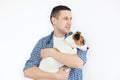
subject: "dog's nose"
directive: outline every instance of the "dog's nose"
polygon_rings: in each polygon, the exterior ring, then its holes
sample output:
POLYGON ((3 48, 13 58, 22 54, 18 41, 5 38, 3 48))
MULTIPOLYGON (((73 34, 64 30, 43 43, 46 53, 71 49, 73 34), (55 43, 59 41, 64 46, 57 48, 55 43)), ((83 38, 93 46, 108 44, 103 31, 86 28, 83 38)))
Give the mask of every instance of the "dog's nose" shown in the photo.
POLYGON ((87 51, 89 48, 90 47, 87 47, 87 51))

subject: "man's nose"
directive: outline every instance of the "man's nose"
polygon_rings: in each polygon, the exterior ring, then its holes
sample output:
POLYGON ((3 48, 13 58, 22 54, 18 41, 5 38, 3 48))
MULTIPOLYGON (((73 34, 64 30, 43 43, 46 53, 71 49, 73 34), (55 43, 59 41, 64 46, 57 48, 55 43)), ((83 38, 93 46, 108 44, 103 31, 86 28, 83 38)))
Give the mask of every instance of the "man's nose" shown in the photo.
POLYGON ((68 20, 68 24, 71 25, 71 20, 68 20))

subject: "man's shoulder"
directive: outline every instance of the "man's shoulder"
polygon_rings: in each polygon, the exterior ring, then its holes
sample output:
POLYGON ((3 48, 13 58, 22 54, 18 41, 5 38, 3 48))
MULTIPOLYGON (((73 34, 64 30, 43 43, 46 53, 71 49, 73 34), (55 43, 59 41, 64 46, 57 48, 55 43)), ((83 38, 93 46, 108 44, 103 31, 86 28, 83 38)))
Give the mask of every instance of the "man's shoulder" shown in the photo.
POLYGON ((52 38, 53 32, 51 32, 51 33, 47 35, 42 37, 39 41, 48 41, 52 38))

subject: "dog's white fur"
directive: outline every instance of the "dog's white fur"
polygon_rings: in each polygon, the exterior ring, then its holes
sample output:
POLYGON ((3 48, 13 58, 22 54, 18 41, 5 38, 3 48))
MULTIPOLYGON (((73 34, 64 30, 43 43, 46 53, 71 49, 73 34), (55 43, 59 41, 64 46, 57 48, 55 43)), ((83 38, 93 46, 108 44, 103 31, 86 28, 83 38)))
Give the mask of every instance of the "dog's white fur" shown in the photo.
MULTIPOLYGON (((72 54, 77 54, 77 48, 81 49, 82 50, 86 50, 87 49, 86 46, 87 45, 85 45, 81 47, 76 45, 72 37, 73 35, 69 36, 68 36, 61 45, 60 45, 56 48, 61 52, 72 54)), ((43 59, 40 64, 39 68, 44 71, 49 72, 57 72, 58 71, 60 67, 64 66, 65 65, 56 60, 51 57, 49 57, 44 59, 43 59)), ((67 71, 70 71, 70 68, 68 68, 67 71)))

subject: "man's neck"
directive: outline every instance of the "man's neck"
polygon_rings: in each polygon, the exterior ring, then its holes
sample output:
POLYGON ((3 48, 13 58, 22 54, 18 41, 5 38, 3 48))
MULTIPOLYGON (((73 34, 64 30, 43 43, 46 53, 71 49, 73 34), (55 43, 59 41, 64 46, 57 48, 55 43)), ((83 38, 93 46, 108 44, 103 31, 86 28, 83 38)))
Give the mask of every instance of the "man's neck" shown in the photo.
POLYGON ((66 35, 58 32, 55 32, 54 30, 54 34, 52 34, 56 37, 64 37, 66 35))

